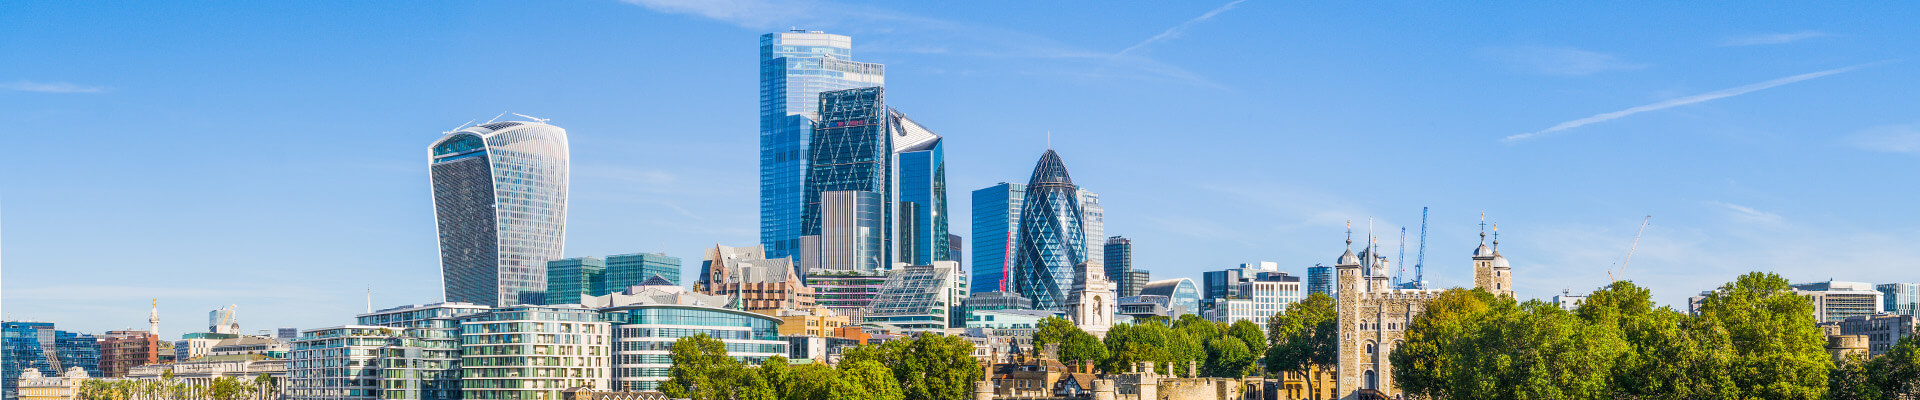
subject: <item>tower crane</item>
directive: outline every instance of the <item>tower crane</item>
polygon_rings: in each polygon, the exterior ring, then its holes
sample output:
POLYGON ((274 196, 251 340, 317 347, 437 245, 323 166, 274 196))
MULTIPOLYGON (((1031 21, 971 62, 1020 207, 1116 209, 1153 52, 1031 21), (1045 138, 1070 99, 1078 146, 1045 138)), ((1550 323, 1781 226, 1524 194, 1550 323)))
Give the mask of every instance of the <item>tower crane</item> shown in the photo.
POLYGON ((1416 262, 1414 266, 1415 276, 1413 281, 1415 285, 1419 286, 1418 289, 1426 289, 1423 273, 1424 258, 1425 252, 1425 241, 1427 237, 1429 207, 1423 207, 1422 214, 1422 220, 1419 239, 1420 243, 1418 249, 1416 262))
POLYGON ((1405 242, 1407 229, 1403 226, 1400 230, 1400 236, 1398 242, 1399 248, 1398 255, 1394 263, 1399 266, 1399 270, 1395 273, 1394 286, 1398 288, 1403 285, 1403 280, 1406 270, 1404 262, 1405 250, 1405 242))
MULTIPOLYGON (((1651 215, 1647 215, 1644 219, 1630 247, 1629 252, 1624 260, 1620 263, 1620 276, 1624 277, 1625 268, 1630 261, 1632 256, 1637 248, 1637 244, 1643 234, 1645 229, 1650 222, 1651 215)), ((1618 281, 1611 270, 1608 272, 1610 281, 1618 281)))

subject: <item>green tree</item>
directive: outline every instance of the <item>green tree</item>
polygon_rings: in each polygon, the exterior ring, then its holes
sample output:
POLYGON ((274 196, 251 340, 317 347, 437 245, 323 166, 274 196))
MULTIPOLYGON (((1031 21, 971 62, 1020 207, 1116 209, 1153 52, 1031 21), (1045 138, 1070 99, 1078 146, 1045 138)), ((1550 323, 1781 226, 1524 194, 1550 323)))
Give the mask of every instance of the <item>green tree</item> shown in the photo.
POLYGON ((841 364, 841 381, 847 390, 843 392, 853 395, 848 399, 899 400, 905 398, 899 381, 895 379, 894 374, 888 367, 877 362, 864 360, 859 362, 841 364))
POLYGON ((1825 336, 1814 320, 1812 300, 1792 292, 1786 279, 1772 273, 1754 272, 1740 277, 1723 289, 1708 295, 1701 307, 1700 317, 1710 324, 1723 327, 1731 339, 1733 354, 1729 370, 1732 383, 1740 390, 1736 397, 1773 400, 1822 398, 1825 394, 1832 363, 1824 348, 1825 336))
POLYGON ((1254 355, 1264 355, 1268 341, 1259 324, 1256 324, 1248 320, 1241 320, 1233 323, 1227 330, 1227 335, 1234 337, 1242 341, 1254 355))
MULTIPOLYGON (((1388 356, 1393 366, 1392 378, 1399 388, 1409 393, 1432 398, 1445 397, 1452 388, 1472 383, 1456 381, 1451 372, 1462 369, 1463 355, 1453 352, 1459 347, 1456 342, 1469 340, 1469 320, 1487 311, 1494 297, 1485 292, 1460 289, 1450 289, 1442 293, 1426 305, 1425 312, 1413 320, 1406 332, 1405 341, 1388 356)), ((1283 352, 1269 352, 1289 359, 1301 357, 1283 352)), ((1288 331, 1281 331, 1287 335, 1299 335, 1288 331)), ((1333 358, 1329 354, 1326 359, 1330 364, 1333 358)), ((1282 325, 1281 329, 1298 329, 1282 325)), ((1290 306, 1288 316, 1295 314, 1290 306)), ((1290 341, 1286 347, 1297 346, 1290 341)), ((1278 350, 1284 346, 1274 345, 1278 350)))
POLYGON ((1223 336, 1210 339, 1205 346, 1208 355, 1203 372, 1205 376, 1217 377, 1240 378, 1245 376, 1250 367, 1254 365, 1256 360, 1254 354, 1246 345, 1244 341, 1232 336, 1223 336))
MULTIPOLYGON (((907 399, 918 400, 959 399, 970 398, 973 383, 979 381, 984 373, 977 361, 972 356, 973 342, 957 336, 926 334, 887 342, 879 345, 860 346, 843 350, 842 367, 869 360, 888 367, 907 399)), ((1069 335, 1067 349, 1075 346, 1073 336, 1069 335)))
POLYGON ((794 368, 790 364, 787 358, 777 355, 764 360, 758 369, 758 373, 769 385, 774 392, 773 397, 779 399, 788 399, 788 388, 794 384, 793 379, 794 368))
POLYGON ((1093 361, 1098 362, 1107 358, 1110 350, 1096 337, 1082 330, 1067 319, 1056 317, 1049 317, 1044 319, 1037 325, 1033 343, 1034 351, 1043 351, 1048 344, 1059 344, 1059 360, 1068 364, 1075 364, 1085 361, 1093 361))
POLYGON ((1630 348, 1615 362, 1613 376, 1614 398, 1627 399, 1733 399, 1736 391, 1727 370, 1732 356, 1730 340, 1722 330, 1667 307, 1654 308, 1650 291, 1626 281, 1618 281, 1591 293, 1575 313, 1591 324, 1618 329, 1630 348))
POLYGON ((238 378, 234 377, 217 377, 210 382, 206 390, 207 397, 212 400, 238 400, 246 398, 248 391, 248 385, 238 378))
MULTIPOLYGON (((1334 299, 1323 293, 1313 293, 1303 300, 1288 305, 1284 312, 1276 314, 1268 319, 1267 340, 1268 344, 1261 362, 1268 373, 1277 374, 1288 372, 1308 374, 1315 369, 1332 369, 1337 360, 1337 341, 1336 311, 1334 299)), ((1308 392, 1320 393, 1313 385, 1313 379, 1307 379, 1308 392)))
POLYGON ((1841 360, 1829 378, 1828 398, 1835 400, 1875 400, 1886 399, 1885 395, 1875 383, 1872 376, 1873 368, 1873 363, 1858 355, 1849 355, 1847 359, 1841 360))
POLYGON ((669 379, 660 386, 660 390, 670 397, 700 400, 775 400, 778 391, 769 380, 759 374, 757 369, 748 369, 726 353, 725 342, 700 334, 678 339, 670 349, 670 354, 673 364, 669 371, 669 379))
POLYGON ((1907 399, 1920 398, 1920 337, 1906 336, 1881 356, 1871 360, 1867 367, 1870 382, 1876 391, 1890 398, 1907 399))
MULTIPOLYGON (((1103 365, 1104 370, 1116 372, 1131 370, 1131 366, 1139 362, 1150 361, 1155 363, 1156 373, 1169 374, 1181 369, 1174 368, 1174 364, 1183 363, 1194 358, 1188 349, 1199 350, 1197 346, 1191 346, 1185 334, 1169 326, 1155 323, 1144 324, 1119 324, 1109 330, 1104 342, 1109 351, 1108 359, 1103 365)), ((1204 350, 1200 350, 1200 358, 1205 356, 1204 350)))

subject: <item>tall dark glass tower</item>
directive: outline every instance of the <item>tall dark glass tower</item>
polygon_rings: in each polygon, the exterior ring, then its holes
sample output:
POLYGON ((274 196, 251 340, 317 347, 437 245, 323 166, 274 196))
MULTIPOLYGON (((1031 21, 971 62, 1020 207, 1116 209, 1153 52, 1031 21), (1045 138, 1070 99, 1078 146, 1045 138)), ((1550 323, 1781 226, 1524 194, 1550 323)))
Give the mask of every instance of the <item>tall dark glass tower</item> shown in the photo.
POLYGON ((1072 181, 1066 168, 1057 153, 1049 148, 1040 159, 1027 186, 1019 223, 1017 247, 1013 281, 1014 291, 1033 300, 1035 309, 1065 311, 1068 293, 1073 287, 1076 266, 1089 260, 1084 227, 1080 192, 1072 181))
POLYGON ((429 161, 446 301, 502 306, 526 303, 539 304, 547 286, 546 262, 561 258, 564 242, 568 185, 568 143, 564 129, 540 122, 506 121, 467 127, 443 136, 429 147, 429 161))
POLYGON ((850 269, 872 271, 886 269, 891 265, 893 206, 893 142, 888 128, 889 118, 882 87, 868 87, 820 93, 819 120, 815 125, 810 140, 801 231, 802 236, 824 235, 826 240, 837 236, 835 224, 826 224, 829 213, 823 211, 823 192, 863 192, 871 195, 879 210, 871 219, 879 221, 879 229, 847 227, 849 234, 860 235, 852 242, 863 243, 878 240, 878 248, 831 246, 822 246, 819 260, 843 259, 836 252, 857 251, 863 254, 851 254, 857 265, 805 265, 806 268, 850 269))

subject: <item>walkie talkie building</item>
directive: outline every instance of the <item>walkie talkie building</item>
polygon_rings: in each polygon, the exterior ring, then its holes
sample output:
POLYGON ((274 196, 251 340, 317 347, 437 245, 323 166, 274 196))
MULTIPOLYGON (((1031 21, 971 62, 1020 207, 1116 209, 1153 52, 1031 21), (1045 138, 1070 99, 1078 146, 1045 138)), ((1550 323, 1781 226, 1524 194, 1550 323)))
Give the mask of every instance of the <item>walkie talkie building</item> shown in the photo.
POLYGON ((446 301, 501 306, 543 302, 539 297, 546 291, 546 262, 562 258, 569 177, 568 146, 565 129, 539 122, 507 121, 471 126, 448 134, 430 145, 429 158, 446 301))

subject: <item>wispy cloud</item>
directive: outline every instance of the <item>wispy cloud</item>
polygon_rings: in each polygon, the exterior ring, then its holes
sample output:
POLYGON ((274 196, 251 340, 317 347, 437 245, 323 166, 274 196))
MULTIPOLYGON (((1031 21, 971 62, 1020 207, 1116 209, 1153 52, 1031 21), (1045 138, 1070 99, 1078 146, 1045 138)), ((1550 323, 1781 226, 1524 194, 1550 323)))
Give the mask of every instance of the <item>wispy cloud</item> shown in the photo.
POLYGON ((1728 38, 1719 43, 1720 46, 1727 47, 1784 44, 1810 39, 1824 37, 1833 35, 1824 32, 1807 30, 1798 32, 1784 33, 1772 33, 1742 36, 1728 38))
POLYGON ((1214 87, 1219 85, 1187 70, 1133 53, 1142 47, 1176 37, 1193 24, 1212 18, 1244 1, 1239 0, 1188 21, 1119 52, 1096 51, 1061 43, 1046 37, 987 26, 968 24, 902 13, 867 5, 845 4, 819 0, 776 3, 756 0, 697 1, 693 0, 622 0, 657 12, 696 16, 761 31, 783 30, 793 27, 836 30, 841 33, 870 34, 859 39, 861 53, 899 53, 959 57, 975 60, 994 59, 1024 59, 1036 62, 1023 68, 1020 73, 1056 74, 1085 79, 1167 80, 1214 87))
POLYGON ((1194 18, 1190 19, 1136 44, 1120 51, 1117 55, 1125 55, 1150 45, 1179 37, 1185 30, 1194 25, 1203 22, 1232 9, 1245 2, 1247 0, 1235 0, 1194 18))
POLYGON ((1707 201, 1706 204, 1727 210, 1732 218, 1739 221, 1770 224, 1776 224, 1782 222, 1782 217, 1778 214, 1757 210, 1753 208, 1741 205, 1717 201, 1707 201))
POLYGON ((47 93, 102 93, 107 91, 107 87, 97 86, 89 86, 63 82, 40 82, 24 80, 0 83, 0 87, 8 90, 47 93))
POLYGON ((1485 57, 1506 63, 1517 69, 1532 73, 1561 76, 1584 76, 1608 71, 1645 69, 1648 64, 1627 62, 1614 55, 1568 47, 1521 46, 1483 49, 1480 53, 1485 57))
POLYGON ((1583 126, 1612 120, 1640 113, 1705 102, 1740 95, 1802 81, 1848 72, 1881 63, 1870 63, 1797 75, 1726 89, 1695 95, 1682 97, 1612 112, 1604 113, 1561 123, 1540 131, 1518 134, 1505 137, 1503 141, 1510 143, 1542 136, 1583 126))
POLYGON ((1846 139, 1847 143, 1861 149, 1880 152, 1909 153, 1920 154, 1920 124, 1901 124, 1872 127, 1850 135, 1846 139))

